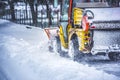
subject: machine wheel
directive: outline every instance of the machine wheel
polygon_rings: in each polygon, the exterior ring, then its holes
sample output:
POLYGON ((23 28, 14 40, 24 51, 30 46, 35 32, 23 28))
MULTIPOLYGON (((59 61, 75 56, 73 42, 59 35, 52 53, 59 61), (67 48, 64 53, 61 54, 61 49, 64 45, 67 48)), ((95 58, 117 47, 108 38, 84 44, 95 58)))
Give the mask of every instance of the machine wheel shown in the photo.
POLYGON ((68 55, 72 60, 77 61, 80 57, 79 45, 77 37, 75 37, 70 40, 69 45, 68 55))
POLYGON ((53 50, 55 53, 59 53, 60 54, 62 52, 61 47, 60 39, 59 36, 56 36, 53 42, 53 50))
POLYGON ((120 53, 114 52, 110 52, 108 55, 109 59, 113 61, 115 61, 120 60, 120 53))

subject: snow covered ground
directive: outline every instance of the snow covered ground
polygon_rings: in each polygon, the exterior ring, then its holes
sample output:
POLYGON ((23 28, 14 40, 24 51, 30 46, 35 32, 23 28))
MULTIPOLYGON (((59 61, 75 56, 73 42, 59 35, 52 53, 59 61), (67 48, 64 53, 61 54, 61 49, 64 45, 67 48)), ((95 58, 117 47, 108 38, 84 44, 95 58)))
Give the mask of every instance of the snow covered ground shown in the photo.
POLYGON ((15 24, 11 22, 3 20, 0 20, 0 80, 120 80, 120 78, 114 75, 110 74, 107 73, 101 70, 98 70, 94 67, 90 67, 89 65, 85 64, 78 63, 73 61, 69 59, 64 58, 59 56, 54 53, 50 53, 47 48, 48 40, 46 35, 43 29, 32 27, 31 27, 32 29, 29 28, 29 29, 25 27, 29 27, 26 25, 21 25, 15 24))

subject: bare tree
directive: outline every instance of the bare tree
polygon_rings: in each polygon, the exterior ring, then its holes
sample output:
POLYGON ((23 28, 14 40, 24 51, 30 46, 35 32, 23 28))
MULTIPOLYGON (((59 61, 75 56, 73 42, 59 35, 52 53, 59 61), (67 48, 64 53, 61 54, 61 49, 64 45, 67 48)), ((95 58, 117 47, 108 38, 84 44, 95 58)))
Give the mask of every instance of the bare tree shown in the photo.
POLYGON ((48 26, 49 28, 52 24, 52 18, 51 13, 52 11, 50 7, 49 6, 49 1, 47 0, 45 0, 46 5, 47 9, 47 17, 49 21, 48 22, 48 26))
POLYGON ((15 15, 14 4, 14 0, 8 0, 8 3, 10 7, 10 12, 12 21, 15 21, 16 20, 15 15))
MULTIPOLYGON (((34 8, 38 6, 35 6, 35 0, 27 0, 28 3, 30 7, 31 11, 33 24, 36 26, 37 24, 37 8, 34 8)), ((36 2, 36 4, 37 4, 37 3, 36 2)))

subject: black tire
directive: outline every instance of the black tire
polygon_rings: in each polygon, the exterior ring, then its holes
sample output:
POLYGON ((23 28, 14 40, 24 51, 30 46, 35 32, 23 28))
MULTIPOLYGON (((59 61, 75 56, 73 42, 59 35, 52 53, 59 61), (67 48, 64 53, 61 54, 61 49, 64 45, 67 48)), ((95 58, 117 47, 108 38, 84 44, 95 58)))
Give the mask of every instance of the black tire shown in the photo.
POLYGON ((61 40, 60 42, 60 37, 58 36, 56 36, 53 43, 53 52, 63 57, 68 57, 67 54, 67 52, 62 49, 61 40), (54 46, 55 43, 56 46, 54 46))
POLYGON ((73 37, 69 43, 69 48, 68 55, 72 60, 77 61, 80 59, 82 54, 79 50, 79 45, 77 37, 74 37, 74 39, 73 37))
POLYGON ((62 52, 61 47, 60 39, 59 36, 56 36, 53 43, 53 51, 60 54, 62 52))
POLYGON ((120 53, 114 52, 110 52, 108 55, 109 59, 113 61, 115 61, 120 60, 120 53))

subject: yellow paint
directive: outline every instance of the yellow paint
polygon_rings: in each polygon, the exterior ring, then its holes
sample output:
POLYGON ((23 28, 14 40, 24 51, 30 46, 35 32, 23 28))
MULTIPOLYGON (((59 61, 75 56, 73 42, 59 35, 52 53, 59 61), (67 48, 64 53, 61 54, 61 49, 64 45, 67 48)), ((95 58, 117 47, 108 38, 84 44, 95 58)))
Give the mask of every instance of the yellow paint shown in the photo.
POLYGON ((88 41, 89 36, 88 38, 89 31, 85 31, 81 29, 77 28, 71 28, 69 32, 69 41, 70 41, 73 34, 76 34, 78 38, 79 44, 79 50, 83 52, 88 52, 90 51, 86 49, 85 43, 89 43, 89 39, 88 41), (86 36, 85 37, 85 35, 86 35, 86 36), (87 51, 84 51, 85 50, 87 51))
POLYGON ((73 16, 74 20, 74 25, 81 25, 82 18, 83 14, 83 10, 79 8, 74 8, 74 18, 73 16))
POLYGON ((61 44, 64 48, 68 48, 68 44, 69 43, 65 42, 64 32, 62 26, 60 26, 59 29, 60 30, 59 33, 61 44))

